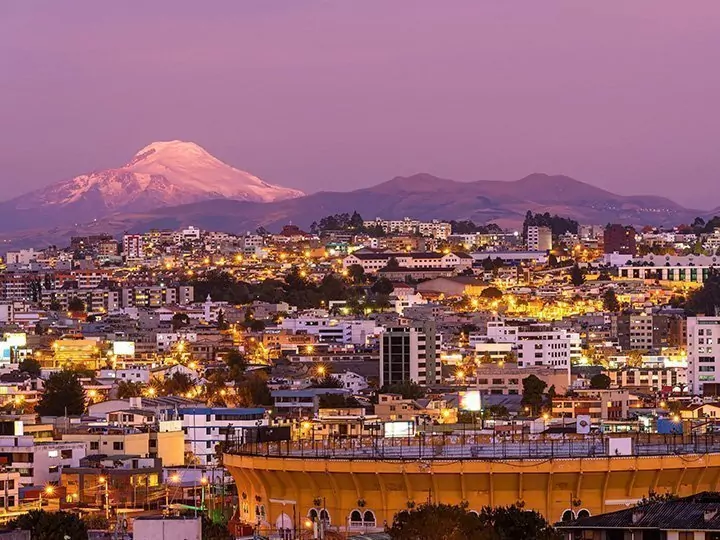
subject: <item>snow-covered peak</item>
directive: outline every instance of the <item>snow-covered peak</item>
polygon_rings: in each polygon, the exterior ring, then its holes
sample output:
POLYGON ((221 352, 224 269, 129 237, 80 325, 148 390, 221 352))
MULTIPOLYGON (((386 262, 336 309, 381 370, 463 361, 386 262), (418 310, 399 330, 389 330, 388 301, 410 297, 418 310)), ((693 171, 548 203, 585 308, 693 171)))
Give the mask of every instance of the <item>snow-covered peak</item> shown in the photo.
POLYGON ((162 141, 154 142, 146 146, 136 153, 133 158, 125 167, 129 167, 140 162, 148 162, 167 161, 172 162, 210 160, 221 163, 202 147, 196 143, 178 140, 171 141, 162 141))
POLYGON ((130 161, 120 168, 109 169, 80 176, 58 183, 18 199, 21 207, 60 206, 92 200, 92 205, 100 204, 110 209, 123 208, 129 206, 147 209, 162 206, 169 206, 216 198, 226 198, 259 202, 269 202, 303 196, 303 192, 270 184, 251 174, 222 162, 196 143, 177 140, 156 142, 149 144, 136 153, 130 161))

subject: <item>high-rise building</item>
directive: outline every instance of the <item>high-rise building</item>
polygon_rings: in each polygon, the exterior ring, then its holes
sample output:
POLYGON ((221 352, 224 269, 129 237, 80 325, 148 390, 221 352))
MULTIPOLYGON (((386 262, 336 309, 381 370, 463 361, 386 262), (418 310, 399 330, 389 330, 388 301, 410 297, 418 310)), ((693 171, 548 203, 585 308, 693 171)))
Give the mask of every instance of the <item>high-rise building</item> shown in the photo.
POLYGON ((668 316, 641 312, 639 313, 626 313, 613 316, 612 323, 612 330, 622 350, 655 350, 669 346, 670 324, 671 318, 668 316))
POLYGON ((406 326, 387 327, 381 335, 380 344, 380 385, 390 385, 409 380, 421 385, 438 384, 441 380, 441 364, 439 359, 440 353, 441 337, 437 332, 435 323, 430 321, 412 322, 406 326))
POLYGON ((527 229, 527 246, 529 251, 548 251, 552 249, 552 232, 549 227, 541 226, 529 226, 527 229))
POLYGON ((631 226, 625 226, 618 224, 611 224, 606 227, 603 236, 604 253, 615 253, 627 255, 635 255, 637 251, 636 244, 636 230, 631 226))
POLYGON ((126 260, 129 259, 140 259, 144 257, 143 246, 143 235, 138 235, 126 234, 123 238, 123 254, 126 260))
POLYGON ((687 321, 688 386, 690 392, 694 394, 703 394, 703 385, 720 382, 720 331, 720 317, 706 317, 689 317, 687 321))

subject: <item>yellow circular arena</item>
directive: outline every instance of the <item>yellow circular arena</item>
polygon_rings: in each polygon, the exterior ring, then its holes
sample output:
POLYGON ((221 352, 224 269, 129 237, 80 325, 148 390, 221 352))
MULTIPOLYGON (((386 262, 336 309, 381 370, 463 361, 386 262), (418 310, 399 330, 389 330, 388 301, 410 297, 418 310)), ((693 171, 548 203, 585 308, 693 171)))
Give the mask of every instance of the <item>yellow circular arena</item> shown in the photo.
POLYGON ((395 514, 427 501, 455 504, 465 501, 472 511, 485 506, 508 505, 522 501, 527 509, 538 510, 552 523, 582 513, 594 514, 623 508, 633 504, 651 491, 683 495, 720 489, 720 444, 676 441, 634 446, 632 455, 618 455, 607 450, 607 440, 563 441, 529 441, 500 445, 479 437, 472 441, 458 441, 455 437, 432 440, 412 439, 389 445, 384 441, 361 439, 305 442, 291 441, 233 446, 224 457, 224 463, 236 481, 240 498, 240 518, 262 530, 312 528, 314 521, 324 521, 327 528, 343 532, 374 532, 391 523, 395 514))

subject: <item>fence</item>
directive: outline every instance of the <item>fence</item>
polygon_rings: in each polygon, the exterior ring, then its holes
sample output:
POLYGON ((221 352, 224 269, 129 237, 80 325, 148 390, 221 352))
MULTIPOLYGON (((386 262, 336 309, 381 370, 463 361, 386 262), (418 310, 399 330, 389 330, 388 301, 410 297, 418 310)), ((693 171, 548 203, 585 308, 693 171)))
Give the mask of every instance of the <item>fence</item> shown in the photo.
MULTIPOLYGON (((621 454, 608 452, 608 440, 615 437, 604 435, 576 436, 551 438, 547 436, 492 436, 458 432, 438 434, 419 434, 413 437, 399 438, 367 437, 327 438, 320 440, 306 440, 262 442, 242 444, 242 438, 230 433, 224 449, 227 454, 306 459, 428 460, 489 459, 560 459, 564 458, 613 457, 621 454)), ((702 434, 682 435, 632 434, 631 453, 622 455, 647 456, 720 453, 720 434, 702 434)))

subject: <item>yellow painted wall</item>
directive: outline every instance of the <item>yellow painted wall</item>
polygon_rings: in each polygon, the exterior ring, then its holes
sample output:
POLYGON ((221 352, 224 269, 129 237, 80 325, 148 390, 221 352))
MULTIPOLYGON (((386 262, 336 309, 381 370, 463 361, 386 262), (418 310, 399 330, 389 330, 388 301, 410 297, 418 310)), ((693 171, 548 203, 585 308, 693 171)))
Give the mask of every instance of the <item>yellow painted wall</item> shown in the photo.
MULTIPOLYGON (((379 528, 385 520, 390 524, 396 513, 407 508, 408 500, 418 504, 428 501, 456 504, 465 500, 471 509, 525 502, 525 508, 537 510, 552 522, 560 520, 563 511, 569 508, 571 498, 581 500, 574 510, 587 509, 593 514, 626 508, 651 491, 676 493, 682 496, 705 490, 718 490, 720 486, 720 454, 699 455, 532 460, 483 461, 479 460, 447 461, 434 460, 416 461, 277 458, 225 455, 225 464, 236 481, 239 494, 246 493, 251 502, 258 496, 267 509, 267 521, 272 524, 282 510, 282 506, 269 499, 297 501, 297 514, 304 518, 317 497, 324 501, 334 526, 344 526, 351 511, 358 507, 358 499, 365 499, 365 510, 374 510, 379 528)), ((254 515, 246 515, 245 520, 254 521, 254 515)))

